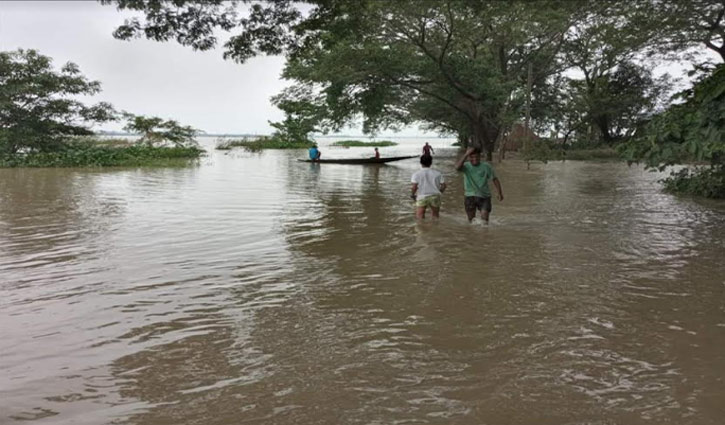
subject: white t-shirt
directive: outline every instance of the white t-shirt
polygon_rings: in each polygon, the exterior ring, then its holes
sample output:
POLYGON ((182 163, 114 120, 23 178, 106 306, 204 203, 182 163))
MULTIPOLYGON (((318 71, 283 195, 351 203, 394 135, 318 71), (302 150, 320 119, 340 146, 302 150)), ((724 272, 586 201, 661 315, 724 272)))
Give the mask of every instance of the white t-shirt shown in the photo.
POLYGON ((420 200, 430 196, 440 195, 440 185, 445 182, 443 176, 439 171, 429 168, 423 168, 412 175, 411 179, 411 183, 417 183, 418 187, 416 195, 416 199, 420 200))

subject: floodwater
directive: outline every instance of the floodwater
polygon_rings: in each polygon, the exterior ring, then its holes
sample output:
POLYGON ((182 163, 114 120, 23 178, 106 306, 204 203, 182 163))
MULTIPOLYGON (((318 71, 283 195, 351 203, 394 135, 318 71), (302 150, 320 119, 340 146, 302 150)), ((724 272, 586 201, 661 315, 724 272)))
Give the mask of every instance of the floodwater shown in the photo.
MULTIPOLYGON (((0 424, 448 424, 723 424, 725 408, 725 203, 670 196, 659 191, 658 176, 625 164, 573 162, 526 165, 516 160, 497 165, 506 200, 494 203, 491 225, 468 224, 462 206, 462 180, 453 169, 455 151, 438 142, 435 164, 449 181, 440 222, 416 224, 409 195, 409 176, 420 167, 415 159, 377 167, 299 163, 303 151, 214 152, 192 167, 85 170, 63 169, 0 170, 0 424)), ((380 149, 383 155, 416 153, 422 141, 409 140, 397 147, 380 149)), ((323 156, 365 156, 366 150, 323 147, 323 156)))

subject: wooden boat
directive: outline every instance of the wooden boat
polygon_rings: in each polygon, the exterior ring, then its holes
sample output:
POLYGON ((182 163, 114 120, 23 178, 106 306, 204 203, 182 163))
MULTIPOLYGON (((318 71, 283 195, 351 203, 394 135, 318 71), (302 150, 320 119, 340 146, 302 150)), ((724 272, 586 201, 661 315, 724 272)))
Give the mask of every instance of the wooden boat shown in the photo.
POLYGON ((336 159, 322 159, 314 161, 310 159, 297 159, 301 162, 314 163, 322 163, 345 164, 381 164, 396 161, 414 158, 419 157, 416 155, 411 156, 387 157, 376 158, 374 157, 368 158, 358 158, 336 159))

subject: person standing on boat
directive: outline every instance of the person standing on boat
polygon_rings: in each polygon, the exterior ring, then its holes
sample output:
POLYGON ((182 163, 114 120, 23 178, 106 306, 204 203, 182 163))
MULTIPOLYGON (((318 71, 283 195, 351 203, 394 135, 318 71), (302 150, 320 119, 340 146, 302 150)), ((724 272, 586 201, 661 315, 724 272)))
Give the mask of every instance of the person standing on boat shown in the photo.
POLYGON ((376 159, 380 159, 380 155, 379 151, 377 147, 374 148, 375 153, 374 158, 376 159))
POLYGON ((308 152, 310 160, 315 161, 319 160, 321 156, 321 152, 318 149, 316 144, 313 144, 313 146, 309 148, 308 152))
POLYGON ((431 147, 427 141, 423 147, 423 155, 427 155, 430 156, 435 153, 433 149, 432 146, 431 147))
POLYGON ((438 171, 430 168, 433 158, 429 155, 424 155, 420 157, 422 169, 413 174, 411 178, 412 188, 412 195, 416 201, 416 219, 425 219, 426 208, 430 207, 433 218, 438 218, 441 205, 441 194, 445 191, 446 185, 443 175, 438 171))
POLYGON ((472 148, 468 148, 462 157, 456 162, 455 167, 458 171, 462 171, 464 178, 464 207, 470 223, 476 215, 476 210, 480 211, 481 218, 487 225, 492 208, 490 187, 488 183, 492 181, 497 192, 497 198, 499 202, 504 199, 500 182, 490 164, 486 162, 482 162, 480 156, 480 150, 472 148))

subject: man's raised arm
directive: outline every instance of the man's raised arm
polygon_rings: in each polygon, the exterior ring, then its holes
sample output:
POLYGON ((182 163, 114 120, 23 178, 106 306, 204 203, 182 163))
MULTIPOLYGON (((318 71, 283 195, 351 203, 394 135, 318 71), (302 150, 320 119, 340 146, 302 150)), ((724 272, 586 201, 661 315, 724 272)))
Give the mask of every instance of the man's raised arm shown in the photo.
POLYGON ((462 157, 459 158, 454 167, 455 169, 459 171, 461 170, 466 159, 470 154, 474 152, 474 148, 469 147, 465 152, 462 157))

